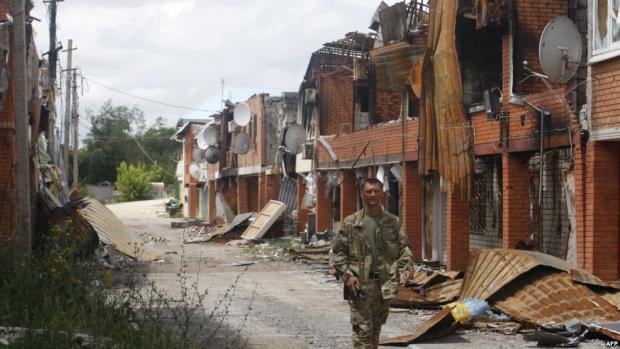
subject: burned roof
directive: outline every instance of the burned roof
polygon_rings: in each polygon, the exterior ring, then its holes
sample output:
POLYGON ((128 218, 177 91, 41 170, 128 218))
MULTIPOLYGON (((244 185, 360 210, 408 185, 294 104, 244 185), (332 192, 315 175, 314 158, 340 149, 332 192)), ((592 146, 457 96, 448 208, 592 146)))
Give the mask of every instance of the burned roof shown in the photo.
POLYGON ((373 36, 357 32, 351 32, 346 34, 344 38, 324 44, 322 48, 314 52, 311 57, 304 78, 305 81, 316 79, 319 73, 331 72, 341 66, 353 67, 353 60, 357 58, 368 59, 368 53, 372 48, 374 44, 374 38, 373 36))

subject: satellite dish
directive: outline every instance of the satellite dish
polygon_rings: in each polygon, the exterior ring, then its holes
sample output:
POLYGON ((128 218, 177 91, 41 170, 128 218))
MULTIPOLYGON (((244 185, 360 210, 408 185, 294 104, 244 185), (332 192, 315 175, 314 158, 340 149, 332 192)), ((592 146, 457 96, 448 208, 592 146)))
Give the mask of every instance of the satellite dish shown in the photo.
POLYGON ((206 127, 203 127, 199 132, 196 137, 197 144, 198 148, 202 149, 203 150, 207 149, 209 145, 207 142, 205 135, 205 133, 206 127))
POLYGON ((239 103, 235 106, 233 118, 236 124, 241 126, 245 126, 250 122, 251 118, 251 113, 249 105, 247 103, 241 102, 243 103, 239 103))
POLYGON ((189 170, 189 172, 190 176, 196 179, 199 179, 200 175, 200 170, 199 166, 195 163, 191 163, 188 170, 189 170))
POLYGON ((205 158, 208 163, 213 164, 218 163, 223 157, 222 153, 221 153, 220 149, 214 146, 209 146, 206 150, 205 154, 205 158))
POLYGON ((213 125, 209 125, 205 127, 204 131, 204 135, 206 143, 210 146, 216 146, 218 143, 218 128, 213 125))
POLYGON ((284 142, 287 149, 289 153, 294 154, 299 154, 302 150, 307 137, 305 129, 301 126, 297 124, 290 124, 286 129, 284 142))
POLYGON ((238 132, 240 133, 236 133, 233 142, 232 149, 234 153, 239 154, 246 154, 249 150, 251 143, 251 138, 249 134, 244 132, 238 132))
POLYGON ((551 20, 545 27, 541 36, 539 47, 539 57, 541 66, 544 73, 551 81, 558 83, 565 83, 575 75, 579 66, 582 55, 582 46, 581 37, 577 27, 567 16, 558 16, 551 20))
POLYGON ((192 161, 195 162, 200 162, 202 159, 202 149, 198 148, 194 148, 192 152, 192 161))

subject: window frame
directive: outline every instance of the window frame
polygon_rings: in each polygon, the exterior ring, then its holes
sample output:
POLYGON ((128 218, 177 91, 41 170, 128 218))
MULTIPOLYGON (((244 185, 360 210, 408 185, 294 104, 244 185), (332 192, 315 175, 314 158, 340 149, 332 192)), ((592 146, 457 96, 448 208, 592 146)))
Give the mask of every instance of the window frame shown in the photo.
POLYGON ((594 63, 620 56, 620 41, 613 43, 612 38, 613 34, 611 32, 613 20, 608 11, 613 10, 613 0, 594 0, 592 3, 591 19, 592 41, 590 63, 594 63), (602 48, 595 48, 596 39, 599 34, 597 33, 598 29, 598 5, 600 1, 607 1, 608 14, 607 17, 607 34, 604 40, 602 48))

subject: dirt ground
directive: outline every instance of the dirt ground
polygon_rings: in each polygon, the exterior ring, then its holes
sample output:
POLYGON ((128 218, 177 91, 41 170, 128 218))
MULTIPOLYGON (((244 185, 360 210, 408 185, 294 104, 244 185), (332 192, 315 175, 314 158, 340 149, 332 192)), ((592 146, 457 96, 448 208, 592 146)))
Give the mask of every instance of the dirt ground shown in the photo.
MULTIPOLYGON (((233 246, 217 243, 183 244, 183 240, 190 232, 186 229, 171 229, 170 224, 174 219, 164 218, 164 199, 107 205, 125 223, 141 235, 149 245, 164 252, 163 260, 151 264, 149 276, 159 288, 166 291, 173 298, 180 294, 179 272, 183 258, 191 282, 195 281, 200 290, 208 289, 209 295, 204 306, 211 306, 228 292, 234 292, 226 319, 229 333, 235 333, 240 329, 240 333, 249 348, 289 349, 306 348, 351 348, 351 330, 348 304, 342 298, 342 285, 335 282, 333 277, 326 275, 324 265, 310 265, 300 262, 264 261, 244 267, 230 265, 235 262, 253 260, 251 256, 243 254, 243 247, 233 246)), ((509 335, 471 330, 460 330, 455 334, 434 342, 412 345, 408 348, 513 348, 536 347, 535 343, 524 341, 520 334, 509 335)), ((383 327, 382 336, 394 336, 408 334, 436 312, 427 310, 412 310, 403 312, 390 312, 387 324, 383 327)), ((580 348, 596 348, 605 347, 604 341, 590 341, 581 344, 580 348)))

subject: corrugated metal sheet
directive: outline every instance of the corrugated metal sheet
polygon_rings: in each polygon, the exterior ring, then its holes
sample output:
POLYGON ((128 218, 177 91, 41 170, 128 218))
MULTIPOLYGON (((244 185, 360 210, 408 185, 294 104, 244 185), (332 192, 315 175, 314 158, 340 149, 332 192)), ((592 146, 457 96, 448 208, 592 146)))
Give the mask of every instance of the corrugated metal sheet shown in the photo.
POLYGON ((538 268, 521 276, 512 282, 509 287, 505 287, 489 300, 494 308, 518 320, 528 324, 540 326, 548 329, 563 328, 565 320, 578 319, 585 324, 620 321, 620 313, 617 309, 592 291, 585 285, 574 282, 568 273, 547 268, 538 268))
POLYGON ((615 306, 619 311, 620 309, 620 291, 616 290, 614 290, 597 289, 593 291, 611 304, 615 306))
POLYGON ((586 284, 604 287, 614 287, 602 281, 597 277, 581 269, 575 268, 565 261, 553 256, 537 252, 507 249, 485 249, 471 252, 460 298, 473 298, 486 300, 516 278, 538 266, 545 266, 569 273, 573 280, 586 284))
POLYGON ((296 178, 291 177, 287 177, 282 179, 279 192, 278 201, 282 202, 286 205, 287 209, 287 213, 289 214, 295 209, 296 205, 296 178))
POLYGON ((456 280, 452 280, 432 286, 422 290, 422 294, 424 298, 431 302, 442 304, 448 303, 453 301, 457 299, 460 294, 463 281, 461 278, 456 280))
POLYGON ((370 53, 376 74, 376 81, 377 89, 384 90, 401 91, 403 87, 409 78, 413 64, 418 60, 422 59, 425 48, 411 45, 405 42, 401 42, 395 44, 374 49, 370 53))
POLYGON ((431 1, 431 18, 430 23, 426 54, 423 62, 422 77, 420 132, 419 172, 428 176, 433 170, 438 171, 442 178, 453 184, 460 185, 462 192, 468 196, 470 191, 469 179, 473 168, 473 133, 465 115, 463 93, 460 69, 455 45, 456 39, 455 31, 458 2, 454 1, 431 1))
POLYGON ((455 330, 458 323, 454 319, 450 313, 453 308, 448 306, 435 315, 417 328, 415 332, 411 334, 389 338, 381 338, 379 342, 380 345, 407 345, 411 343, 419 342, 443 337, 455 330))
POLYGON ((86 206, 80 210, 80 214, 92 225, 102 242, 113 246, 119 251, 133 258, 148 260, 154 260, 160 258, 162 253, 144 245, 143 241, 121 221, 106 207, 98 201, 93 199, 85 199, 86 206))

